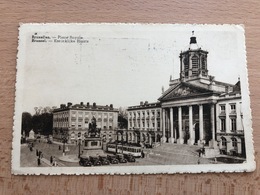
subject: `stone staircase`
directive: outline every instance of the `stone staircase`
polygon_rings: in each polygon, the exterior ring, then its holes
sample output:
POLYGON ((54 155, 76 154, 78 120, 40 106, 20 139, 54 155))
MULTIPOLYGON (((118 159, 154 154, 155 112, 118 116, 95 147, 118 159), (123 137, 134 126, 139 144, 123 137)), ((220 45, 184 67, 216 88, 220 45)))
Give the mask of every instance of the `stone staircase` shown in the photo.
POLYGON ((198 164, 198 160, 200 164, 208 164, 212 161, 206 158, 200 157, 198 152, 200 148, 199 146, 191 146, 183 144, 182 145, 176 144, 165 143, 153 149, 146 149, 143 151, 147 154, 146 155, 147 160, 157 164, 165 164, 163 165, 172 164, 198 164))

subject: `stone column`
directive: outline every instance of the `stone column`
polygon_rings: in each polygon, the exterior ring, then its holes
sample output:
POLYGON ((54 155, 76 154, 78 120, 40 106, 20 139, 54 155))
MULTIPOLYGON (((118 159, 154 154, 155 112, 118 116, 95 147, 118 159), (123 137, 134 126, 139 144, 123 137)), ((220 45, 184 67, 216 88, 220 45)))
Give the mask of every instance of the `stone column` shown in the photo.
MULTIPOLYGON (((162 107, 160 110, 160 133, 162 131, 163 127, 163 122, 162 111, 162 107)), ((157 138, 156 137, 156 139, 157 139, 157 138)))
POLYGON ((170 111, 170 137, 169 141, 170 143, 174 143, 173 127, 173 109, 171 106, 170 111))
POLYGON ((144 130, 148 129, 147 128, 147 123, 146 119, 147 115, 147 111, 145 109, 144 114, 144 130))
POLYGON ((142 118, 142 111, 140 111, 140 129, 144 128, 143 127, 142 118))
POLYGON ((211 105, 211 128, 212 134, 211 147, 215 147, 215 144, 217 148, 217 144, 215 142, 215 105, 213 102, 211 105))
POLYGON ((149 145, 152 145, 152 139, 151 134, 148 134, 149 145))
POLYGON ((204 131, 203 116, 203 105, 199 105, 199 125, 200 137, 200 141, 204 140, 204 131))
POLYGON ((192 105, 190 105, 189 108, 189 132, 190 136, 189 141, 189 145, 193 145, 195 140, 194 139, 193 121, 193 114, 192 105))
POLYGON ((154 121, 154 131, 157 131, 157 110, 155 108, 154 121))
POLYGON ((162 112, 162 142, 165 143, 166 142, 165 131, 165 121, 166 123, 165 118, 165 110, 163 107, 162 112))
POLYGON ((152 129, 152 110, 149 110, 149 129, 152 129))
POLYGON ((138 112, 136 110, 135 115, 136 116, 135 123, 135 128, 139 129, 138 126, 138 112))
POLYGON ((179 135, 179 139, 176 141, 180 144, 183 144, 184 142, 183 136, 182 125, 182 110, 181 106, 179 107, 178 108, 178 121, 179 135))

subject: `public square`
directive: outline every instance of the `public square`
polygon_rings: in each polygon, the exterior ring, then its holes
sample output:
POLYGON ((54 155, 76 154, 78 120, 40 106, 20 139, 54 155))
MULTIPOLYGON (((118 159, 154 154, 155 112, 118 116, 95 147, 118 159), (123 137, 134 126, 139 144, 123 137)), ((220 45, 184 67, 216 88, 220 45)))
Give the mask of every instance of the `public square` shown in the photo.
MULTIPOLYGON (((171 144, 163 144, 155 148, 143 149, 145 156, 144 158, 136 158, 136 162, 132 163, 128 162, 128 163, 111 164, 107 166, 123 166, 158 165, 173 165, 200 164, 216 164, 223 163, 217 159, 223 158, 228 159, 232 159, 232 163, 239 163, 243 161, 242 159, 238 158, 226 158, 225 155, 219 155, 218 158, 206 158, 199 154, 198 152, 200 148, 198 146, 194 146, 171 144)), ((78 162, 79 146, 77 145, 71 145, 54 142, 50 144, 45 141, 36 141, 33 145, 32 152, 27 144, 21 144, 21 167, 43 167, 54 166, 53 162, 56 161, 57 164, 55 166, 62 167, 78 167, 80 166, 78 162), (36 151, 42 151, 41 163, 42 164, 38 165, 36 151), (66 150, 65 154, 63 154, 63 148, 66 150), (51 164, 50 160, 52 155, 53 159, 51 164)), ((84 150, 81 146, 80 152, 82 156, 91 156, 95 155, 95 151, 97 154, 105 155, 110 154, 101 150, 97 151, 84 150)), ((227 160, 226 163, 230 163, 227 160)))

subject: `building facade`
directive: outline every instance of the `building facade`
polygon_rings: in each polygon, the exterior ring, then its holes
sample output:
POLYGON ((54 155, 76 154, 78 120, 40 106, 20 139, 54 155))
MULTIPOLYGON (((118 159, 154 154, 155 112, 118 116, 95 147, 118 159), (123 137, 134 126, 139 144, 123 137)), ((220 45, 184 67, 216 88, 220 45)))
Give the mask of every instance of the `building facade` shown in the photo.
POLYGON ((140 104, 141 105, 128 107, 127 112, 128 110, 128 131, 122 134, 124 137, 128 136, 128 142, 134 143, 138 143, 140 142, 145 143, 149 143, 150 145, 155 142, 160 142, 161 136, 162 135, 161 128, 161 106, 159 102, 153 103, 149 103, 146 101, 144 102, 140 102, 140 104))
POLYGON ((222 154, 245 156, 246 152, 245 151, 245 144, 244 133, 243 118, 242 105, 240 87, 240 81, 236 85, 234 90, 230 93, 222 94, 219 99, 216 105, 217 109, 216 110, 216 125, 217 127, 216 132, 218 145, 221 153, 222 154))
POLYGON ((84 141, 85 136, 87 136, 89 128, 89 125, 94 118, 96 121, 97 128, 100 133, 101 138, 105 141, 114 140, 115 138, 118 121, 118 109, 113 108, 113 105, 107 106, 101 106, 94 103, 91 106, 89 103, 85 104, 82 102, 79 104, 72 105, 70 102, 66 105, 61 103, 60 108, 55 109, 53 112, 53 140, 63 141, 65 138, 68 143, 77 144, 78 140, 84 141))
MULTIPOLYGON (((243 155, 245 154, 244 138, 243 140, 244 132, 242 122, 242 116, 240 112, 241 99, 240 82, 236 84, 231 84, 218 81, 212 76, 208 74, 208 64, 207 62, 208 52, 198 47, 196 37, 192 36, 190 39, 189 50, 180 53, 180 77, 177 79, 170 78, 168 89, 162 93, 158 100, 156 110, 160 110, 160 130, 157 124, 156 131, 161 135, 161 139, 154 139, 157 141, 179 144, 197 145, 214 149, 218 149, 226 154, 243 155), (231 111, 224 114, 219 110, 225 105, 226 111, 231 111), (225 124, 222 120, 225 119, 225 124)), ((132 106, 128 108, 129 126, 128 131, 134 128, 142 133, 147 125, 147 123, 138 122, 138 118, 142 119, 143 113, 147 113, 145 107, 139 106, 132 106)), ((144 139, 132 138, 136 141, 144 141, 144 139)), ((137 131, 133 136, 138 136, 137 131)))

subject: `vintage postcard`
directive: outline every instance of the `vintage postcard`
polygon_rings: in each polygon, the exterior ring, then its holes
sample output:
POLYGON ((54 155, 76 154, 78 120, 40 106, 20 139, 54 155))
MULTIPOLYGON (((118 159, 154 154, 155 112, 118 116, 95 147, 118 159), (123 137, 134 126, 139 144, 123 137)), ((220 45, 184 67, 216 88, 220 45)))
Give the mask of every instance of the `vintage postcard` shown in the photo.
POLYGON ((188 173, 215 172, 249 172, 255 169, 250 101, 249 94, 244 28, 240 25, 141 24, 88 23, 86 24, 21 24, 19 30, 19 41, 17 63, 17 76, 13 136, 12 169, 13 174, 127 174, 188 173))

